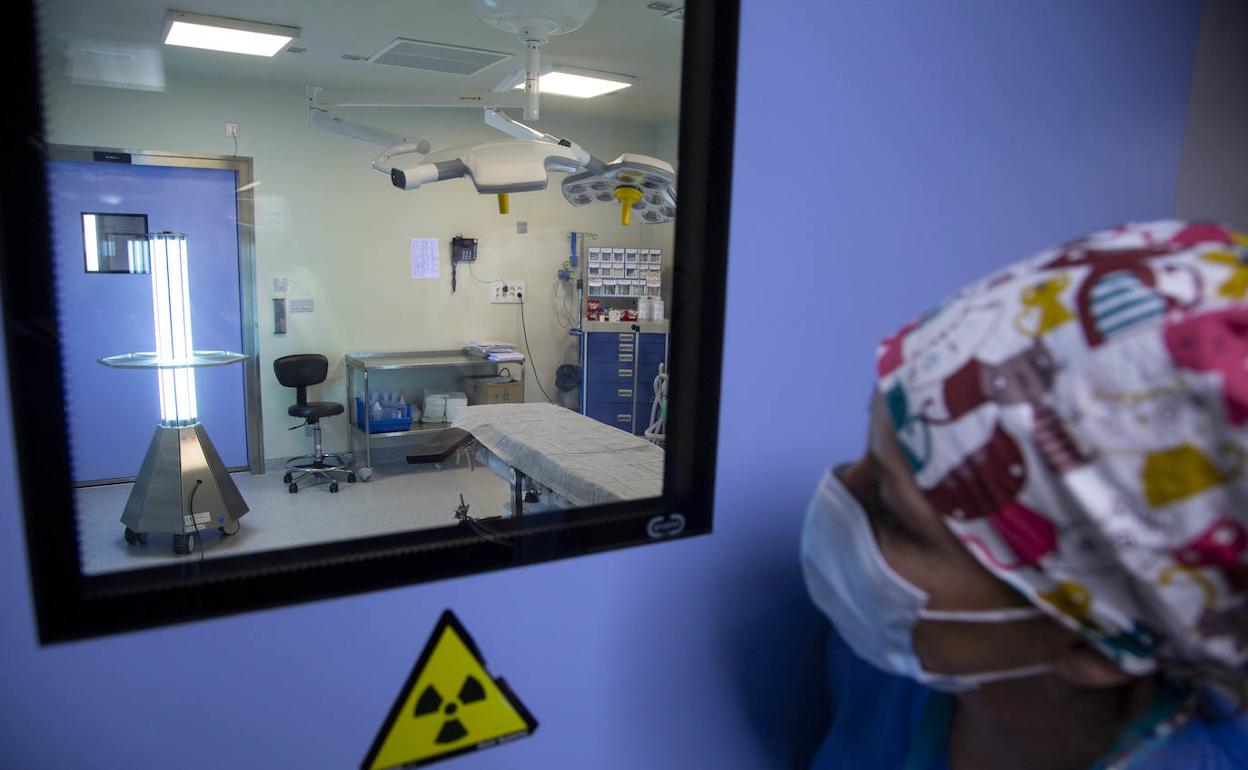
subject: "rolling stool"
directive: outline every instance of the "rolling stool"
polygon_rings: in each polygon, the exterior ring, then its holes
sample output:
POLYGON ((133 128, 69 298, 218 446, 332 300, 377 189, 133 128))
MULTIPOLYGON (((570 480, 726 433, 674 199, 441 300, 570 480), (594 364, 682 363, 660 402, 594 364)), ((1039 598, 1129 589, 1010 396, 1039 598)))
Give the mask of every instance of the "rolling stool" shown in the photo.
POLYGON ((323 452, 320 418, 343 414, 344 405, 333 402, 308 402, 306 387, 324 382, 327 376, 328 360, 323 354, 298 354, 279 358, 274 361, 274 370, 279 383, 284 386, 296 388, 297 402, 287 409, 290 416, 303 418, 304 422, 290 429, 312 425, 314 437, 314 454, 296 457, 286 461, 287 471, 283 477, 290 493, 298 493, 298 482, 308 477, 329 481, 329 492, 334 493, 340 491, 334 473, 344 474, 348 482, 355 482, 356 478, 351 466, 351 461, 338 454, 327 454, 323 452))

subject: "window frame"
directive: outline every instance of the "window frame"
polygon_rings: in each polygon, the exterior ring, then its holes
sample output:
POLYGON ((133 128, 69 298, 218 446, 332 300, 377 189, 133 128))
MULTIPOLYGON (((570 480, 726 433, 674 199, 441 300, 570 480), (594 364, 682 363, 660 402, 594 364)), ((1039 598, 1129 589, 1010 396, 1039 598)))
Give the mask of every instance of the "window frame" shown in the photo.
POLYGON ((57 331, 45 169, 52 150, 44 141, 34 1, 12 8, 15 27, 9 54, 16 70, 0 134, 9 147, 20 147, 0 181, 0 281, 16 465, 39 638, 45 644, 396 587, 711 533, 717 443, 736 86, 739 3, 735 0, 689 3, 684 16, 679 148, 681 207, 676 227, 673 312, 671 323, 671 381, 664 491, 660 497, 537 514, 495 525, 508 545, 486 541, 457 525, 206 560, 189 558, 180 564, 87 576, 80 568, 57 331), (39 411, 20 407, 40 402, 39 411))

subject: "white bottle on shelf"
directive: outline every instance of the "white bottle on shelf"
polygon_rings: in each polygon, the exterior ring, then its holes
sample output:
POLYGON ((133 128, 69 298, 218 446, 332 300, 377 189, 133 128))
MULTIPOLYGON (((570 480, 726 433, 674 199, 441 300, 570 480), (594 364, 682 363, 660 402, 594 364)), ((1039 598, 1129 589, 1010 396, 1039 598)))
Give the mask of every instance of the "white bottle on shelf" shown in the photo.
POLYGON ((651 313, 650 320, 655 321, 664 321, 664 312, 665 310, 663 301, 659 295, 652 298, 650 305, 651 313))

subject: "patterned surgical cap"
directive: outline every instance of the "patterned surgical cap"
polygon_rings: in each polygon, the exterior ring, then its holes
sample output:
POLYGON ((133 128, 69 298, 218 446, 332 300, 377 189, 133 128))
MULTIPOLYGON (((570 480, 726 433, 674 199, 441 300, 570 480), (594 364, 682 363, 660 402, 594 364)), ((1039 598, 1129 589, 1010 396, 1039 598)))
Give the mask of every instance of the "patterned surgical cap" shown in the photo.
POLYGON ((968 288, 882 342, 878 354, 878 385, 917 484, 954 533, 986 568, 1088 639, 1129 672, 1142 674, 1173 663, 1244 676, 1248 669, 1248 236, 1224 226, 1180 221, 1124 224, 1045 251, 968 288))

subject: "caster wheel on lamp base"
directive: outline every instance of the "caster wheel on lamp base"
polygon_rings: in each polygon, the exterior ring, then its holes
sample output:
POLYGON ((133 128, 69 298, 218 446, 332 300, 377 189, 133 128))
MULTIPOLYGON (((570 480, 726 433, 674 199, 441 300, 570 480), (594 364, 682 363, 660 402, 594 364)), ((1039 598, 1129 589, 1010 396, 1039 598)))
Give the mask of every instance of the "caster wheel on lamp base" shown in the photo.
POLYGON ((174 554, 187 555, 193 553, 195 549, 195 535, 189 534, 187 535, 174 535, 172 547, 174 554))

